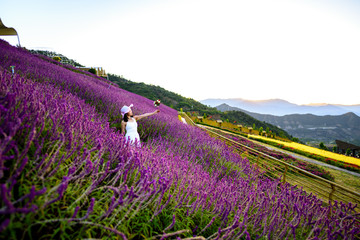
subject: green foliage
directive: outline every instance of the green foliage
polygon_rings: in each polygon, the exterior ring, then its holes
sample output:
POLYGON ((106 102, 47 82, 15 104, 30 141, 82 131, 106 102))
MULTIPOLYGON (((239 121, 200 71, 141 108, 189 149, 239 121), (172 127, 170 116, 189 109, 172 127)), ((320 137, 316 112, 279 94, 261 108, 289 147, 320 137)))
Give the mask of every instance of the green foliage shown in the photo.
POLYGON ((91 73, 96 74, 96 69, 92 68, 91 67, 88 71, 91 73))
POLYGON ((53 60, 60 62, 61 60, 62 59, 58 56, 54 56, 56 57, 53 57, 53 60))
POLYGON ((351 155, 352 152, 351 149, 347 149, 346 152, 346 153, 347 156, 351 155))
POLYGON ((28 50, 32 53, 49 57, 54 59, 56 57, 60 58, 60 59, 62 62, 63 63, 71 65, 75 67, 85 67, 74 60, 72 59, 70 59, 63 55, 55 52, 39 50, 28 50))
POLYGON ((328 150, 328 149, 323 142, 320 142, 319 147, 320 149, 324 150, 328 150))
POLYGON ((262 135, 263 129, 263 127, 260 127, 259 130, 259 134, 262 135))

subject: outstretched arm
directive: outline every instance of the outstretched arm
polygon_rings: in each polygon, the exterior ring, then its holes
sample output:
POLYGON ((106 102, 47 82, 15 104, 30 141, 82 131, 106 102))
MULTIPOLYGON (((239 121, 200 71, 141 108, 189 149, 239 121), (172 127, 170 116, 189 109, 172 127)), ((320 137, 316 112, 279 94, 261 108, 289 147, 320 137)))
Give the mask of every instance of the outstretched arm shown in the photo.
POLYGON ((138 115, 134 116, 134 117, 136 121, 141 119, 147 117, 154 115, 160 112, 160 110, 156 110, 156 111, 150 113, 146 113, 141 115, 138 115))

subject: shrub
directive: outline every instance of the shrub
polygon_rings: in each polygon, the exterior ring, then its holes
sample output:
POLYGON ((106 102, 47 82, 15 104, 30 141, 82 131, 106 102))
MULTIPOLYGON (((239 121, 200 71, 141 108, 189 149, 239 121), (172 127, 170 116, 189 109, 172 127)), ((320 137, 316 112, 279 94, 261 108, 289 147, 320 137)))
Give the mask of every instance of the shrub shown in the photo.
POLYGON ((93 74, 96 74, 96 69, 92 68, 91 67, 88 71, 93 74))
POLYGON ((58 56, 54 56, 56 57, 53 57, 53 60, 60 62, 61 60, 62 59, 58 56))

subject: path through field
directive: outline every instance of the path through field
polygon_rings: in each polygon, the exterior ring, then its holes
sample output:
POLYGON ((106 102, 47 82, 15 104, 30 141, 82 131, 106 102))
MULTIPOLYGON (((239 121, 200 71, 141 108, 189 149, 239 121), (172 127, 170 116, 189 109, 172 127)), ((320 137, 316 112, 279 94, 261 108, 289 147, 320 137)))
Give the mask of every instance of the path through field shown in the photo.
POLYGON ((336 166, 332 165, 319 161, 309 158, 305 156, 288 151, 274 147, 273 146, 258 142, 257 143, 262 145, 267 148, 271 150, 282 152, 295 158, 302 160, 319 165, 327 167, 333 169, 341 171, 355 176, 360 177, 360 174, 355 172, 344 169, 336 166))
MULTIPOLYGON (((344 172, 360 178, 360 173, 358 173, 351 171, 332 165, 319 161, 316 160, 302 155, 298 154, 282 149, 272 146, 268 144, 256 141, 252 139, 244 138, 257 144, 261 145, 271 150, 281 152, 291 156, 298 159, 312 163, 322 166, 330 168, 336 170, 344 172)), ((208 127, 210 126, 197 125, 200 127, 205 128, 214 129, 216 128, 208 127)), ((225 131, 223 131, 224 133, 231 134, 231 132, 225 131)), ((236 136, 241 137, 243 136, 241 136, 236 134, 236 136)))

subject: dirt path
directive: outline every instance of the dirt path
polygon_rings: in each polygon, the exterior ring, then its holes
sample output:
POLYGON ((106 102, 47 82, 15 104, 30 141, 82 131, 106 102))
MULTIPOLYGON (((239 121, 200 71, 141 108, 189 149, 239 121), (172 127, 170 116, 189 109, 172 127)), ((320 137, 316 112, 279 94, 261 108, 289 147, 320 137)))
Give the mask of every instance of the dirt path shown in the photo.
POLYGON ((264 143, 257 142, 257 144, 259 144, 271 150, 285 153, 286 154, 294 157, 295 158, 312 163, 323 166, 333 169, 337 170, 350 174, 354 176, 360 177, 360 174, 355 172, 344 169, 336 166, 332 165, 316 160, 309 158, 305 156, 288 151, 271 146, 264 143))

